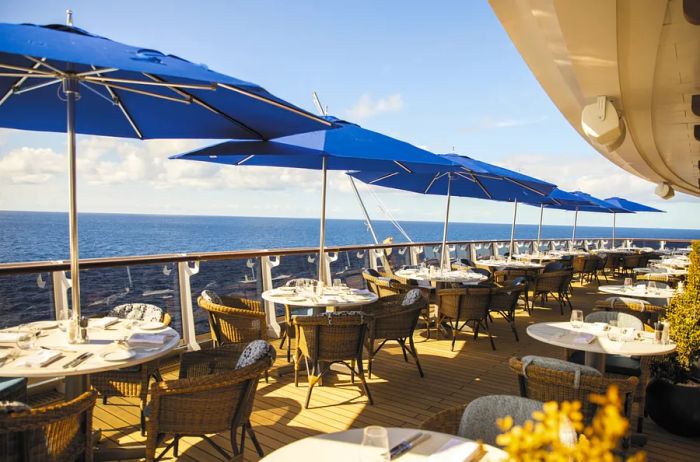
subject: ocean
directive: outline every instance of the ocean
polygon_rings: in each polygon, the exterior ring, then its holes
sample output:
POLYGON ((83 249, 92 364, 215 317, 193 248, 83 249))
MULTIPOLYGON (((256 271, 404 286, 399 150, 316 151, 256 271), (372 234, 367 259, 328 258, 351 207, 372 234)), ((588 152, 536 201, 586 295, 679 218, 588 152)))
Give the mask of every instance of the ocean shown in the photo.
MULTIPOLYGON (((319 222, 315 219, 102 214, 84 213, 79 216, 80 254, 82 258, 127 256, 195 252, 318 246, 319 222)), ((105 313, 118 304, 139 302, 155 304, 170 313, 174 328, 180 329, 180 306, 177 265, 171 264, 139 265, 81 270, 81 309, 86 316, 105 313)), ((57 260, 68 260, 68 221, 66 213, 20 212, 0 212, 0 263, 57 260)), ((0 328, 38 320, 54 318, 52 277, 48 272, 0 276, 0 328)), ((203 289, 207 289, 224 294, 258 299, 262 290, 259 259, 201 261, 198 273, 191 278, 196 331, 202 333, 208 330, 207 313, 197 308, 196 299, 203 289)), ((359 245, 371 243, 371 236, 362 220, 327 220, 327 245, 359 245)), ((272 268, 273 285, 278 286, 295 277, 317 277, 316 254, 283 256, 278 265, 272 268)), ((471 240, 510 239, 510 224, 493 224, 452 223, 449 229, 449 240, 471 240)), ((361 269, 368 266, 368 252, 340 252, 331 265, 333 276, 353 286, 362 287, 361 269)), ((700 239, 700 230, 618 228, 616 236, 635 238, 700 239)), ((402 226, 414 242, 441 241, 443 224, 435 222, 401 222, 402 226)), ((582 227, 577 228, 577 238, 610 238, 610 227, 582 227)), ((397 243, 406 241, 388 221, 376 221, 375 228, 379 239, 392 235, 397 243)), ((572 227, 544 225, 543 238, 568 238, 572 227)), ((518 225, 516 235, 518 239, 536 238, 537 225, 518 225)), ((408 253, 397 250, 390 258, 400 264, 409 262, 408 253)), ((433 258, 434 248, 425 248, 425 258, 433 258)))

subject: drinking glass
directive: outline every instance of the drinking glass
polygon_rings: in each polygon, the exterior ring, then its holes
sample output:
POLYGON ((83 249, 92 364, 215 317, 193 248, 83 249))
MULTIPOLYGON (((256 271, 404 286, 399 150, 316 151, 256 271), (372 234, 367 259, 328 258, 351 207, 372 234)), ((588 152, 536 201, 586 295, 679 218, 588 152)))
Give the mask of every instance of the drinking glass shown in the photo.
POLYGON ((570 322, 572 327, 576 329, 582 328, 584 320, 583 314, 583 310, 579 310, 575 309, 577 310, 572 310, 571 315, 570 322))
POLYGON ((20 326, 19 330, 26 331, 21 333, 17 340, 16 344, 18 348, 25 350, 34 348, 39 332, 37 328, 32 327, 22 328, 25 326, 20 326))
POLYGON ((342 286, 342 280, 338 278, 339 279, 333 279, 333 287, 334 287, 338 288, 342 286))
POLYGON ((360 462, 387 462, 390 460, 388 435, 386 428, 379 426, 369 426, 364 429, 362 442, 360 450, 360 462))
POLYGON ((647 289, 652 293, 656 293, 657 291, 657 283, 654 281, 648 281, 647 285, 647 289))
POLYGON ((632 286, 632 278, 625 278, 624 281, 624 288, 626 289, 630 289, 632 286))

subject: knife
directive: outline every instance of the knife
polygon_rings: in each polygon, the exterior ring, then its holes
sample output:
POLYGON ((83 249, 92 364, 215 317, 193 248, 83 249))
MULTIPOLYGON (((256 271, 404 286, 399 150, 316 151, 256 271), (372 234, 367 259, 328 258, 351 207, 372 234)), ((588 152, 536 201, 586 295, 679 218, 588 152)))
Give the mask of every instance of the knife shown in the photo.
POLYGON ((82 354, 70 362, 63 365, 63 368, 68 368, 77 366, 86 360, 93 355, 93 353, 87 352, 82 354))
POLYGON ((39 367, 46 367, 61 359, 62 359, 66 356, 62 354, 60 354, 52 359, 46 363, 43 364, 39 367))

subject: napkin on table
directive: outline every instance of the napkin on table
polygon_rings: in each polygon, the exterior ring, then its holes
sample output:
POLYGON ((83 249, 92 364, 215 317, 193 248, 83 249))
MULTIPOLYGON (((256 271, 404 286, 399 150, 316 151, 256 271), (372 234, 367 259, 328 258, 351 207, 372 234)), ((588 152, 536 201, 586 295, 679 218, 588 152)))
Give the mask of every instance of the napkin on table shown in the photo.
POLYGON ((573 339, 573 343, 580 344, 589 344, 593 342, 596 338, 596 335, 595 335, 588 333, 580 333, 573 339))
POLYGON ((0 332, 0 343, 15 343, 21 339, 28 337, 29 334, 25 332, 0 332))
POLYGON ((40 350, 21 359, 20 364, 30 367, 40 367, 52 361, 62 354, 60 351, 46 350, 40 350))
POLYGON ((475 460, 481 455, 480 445, 476 442, 459 440, 461 439, 452 438, 448 441, 428 458, 428 462, 467 462, 475 460))
POLYGON ((115 317, 108 316, 100 318, 99 318, 92 320, 91 321, 91 327, 105 328, 110 326, 118 322, 119 318, 115 317))
POLYGON ((133 333, 130 337, 128 341, 129 344, 138 344, 159 345, 163 345, 168 341, 169 335, 154 333, 133 333))

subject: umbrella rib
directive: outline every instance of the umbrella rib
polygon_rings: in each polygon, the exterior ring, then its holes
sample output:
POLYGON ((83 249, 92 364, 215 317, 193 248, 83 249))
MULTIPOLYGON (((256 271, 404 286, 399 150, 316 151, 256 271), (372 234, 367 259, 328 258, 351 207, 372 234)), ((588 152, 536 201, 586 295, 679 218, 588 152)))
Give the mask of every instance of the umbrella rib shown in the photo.
POLYGON ((472 177, 478 186, 479 186, 489 199, 493 200, 493 198, 491 194, 488 191, 483 184, 476 176, 472 174, 472 177))
POLYGON ((217 83, 218 86, 247 96, 260 101, 265 102, 276 107, 280 108, 325 125, 329 127, 333 126, 333 123, 302 110, 294 108, 262 96, 225 83, 217 83))
POLYGON ((385 180, 398 174, 398 172, 393 172, 375 179, 369 182, 369 184, 375 184, 381 181, 385 180))
MULTIPOLYGON (((143 139, 143 135, 141 131, 121 100, 121 99, 111 87, 106 86, 106 90, 110 95, 112 99, 112 103, 117 105, 120 110, 129 123, 139 139, 143 139)), ((93 65, 93 69, 96 70, 94 67, 93 65)), ((97 75, 102 75, 98 73, 97 75)))
POLYGON ((424 194, 427 194, 430 189, 433 185, 440 177, 445 175, 445 173, 441 173, 440 172, 436 173, 428 185, 424 192, 424 194))
MULTIPOLYGON (((172 87, 168 87, 170 90, 183 97, 190 98, 195 103, 214 113, 223 117, 229 121, 243 128, 261 139, 266 139, 262 134, 246 124, 238 120, 191 94, 178 88, 172 87)), ((156 82, 165 82, 162 78, 148 73, 144 73, 142 74, 156 82)))
POLYGON ((48 72, 43 70, 39 70, 40 64, 41 62, 35 64, 30 68, 26 68, 26 67, 10 65, 5 63, 0 63, 0 68, 32 74, 38 74, 37 77, 42 76, 40 75, 55 77, 55 74, 52 72, 48 72))
MULTIPOLYGON (((5 101, 16 92, 16 89, 26 81, 30 76, 23 76, 16 81, 0 99, 0 105, 4 104, 5 101)), ((32 67, 32 69, 37 69, 40 65, 39 63, 35 63, 32 67)))
POLYGON ((543 193, 534 188, 531 187, 517 180, 508 177, 504 177, 505 179, 506 180, 511 182, 519 186, 537 194, 541 196, 545 196, 547 195, 543 193))
POLYGON ((455 172, 456 175, 462 178, 472 182, 475 182, 474 176, 473 174, 467 175, 464 174, 460 172, 455 172))
POLYGON ((403 164, 401 162, 394 160, 393 162, 400 167, 410 174, 414 172, 413 171, 403 164))
POLYGON ((95 75, 100 77, 105 73, 114 72, 120 70, 117 68, 108 68, 98 69, 94 66, 91 66, 93 70, 92 71, 88 71, 76 74, 76 77, 80 78, 95 75))
POLYGON ((121 84, 130 84, 151 86, 164 87, 183 88, 203 90, 215 90, 215 86, 212 84, 208 85, 202 84, 174 83, 128 79, 121 78, 86 75, 82 79, 110 84, 114 83, 121 84))
POLYGON ((254 155, 249 155, 235 164, 238 166, 239 166, 243 164, 248 161, 254 157, 256 156, 254 155))
POLYGON ((138 89, 116 84, 96 81, 90 82, 98 85, 102 85, 106 87, 110 87, 113 89, 118 89, 143 95, 162 99, 170 101, 175 102, 186 104, 191 104, 191 101, 188 99, 184 99, 176 98, 138 89))
POLYGON ((13 92, 16 94, 21 94, 38 89, 61 82, 61 79, 56 79, 51 81, 22 88, 19 88, 13 92))
POLYGON ((46 62, 46 58, 43 58, 40 60, 33 57, 32 56, 24 55, 25 58, 35 63, 37 63, 41 65, 39 66, 43 66, 60 75, 61 76, 66 76, 65 72, 51 65, 46 62))

